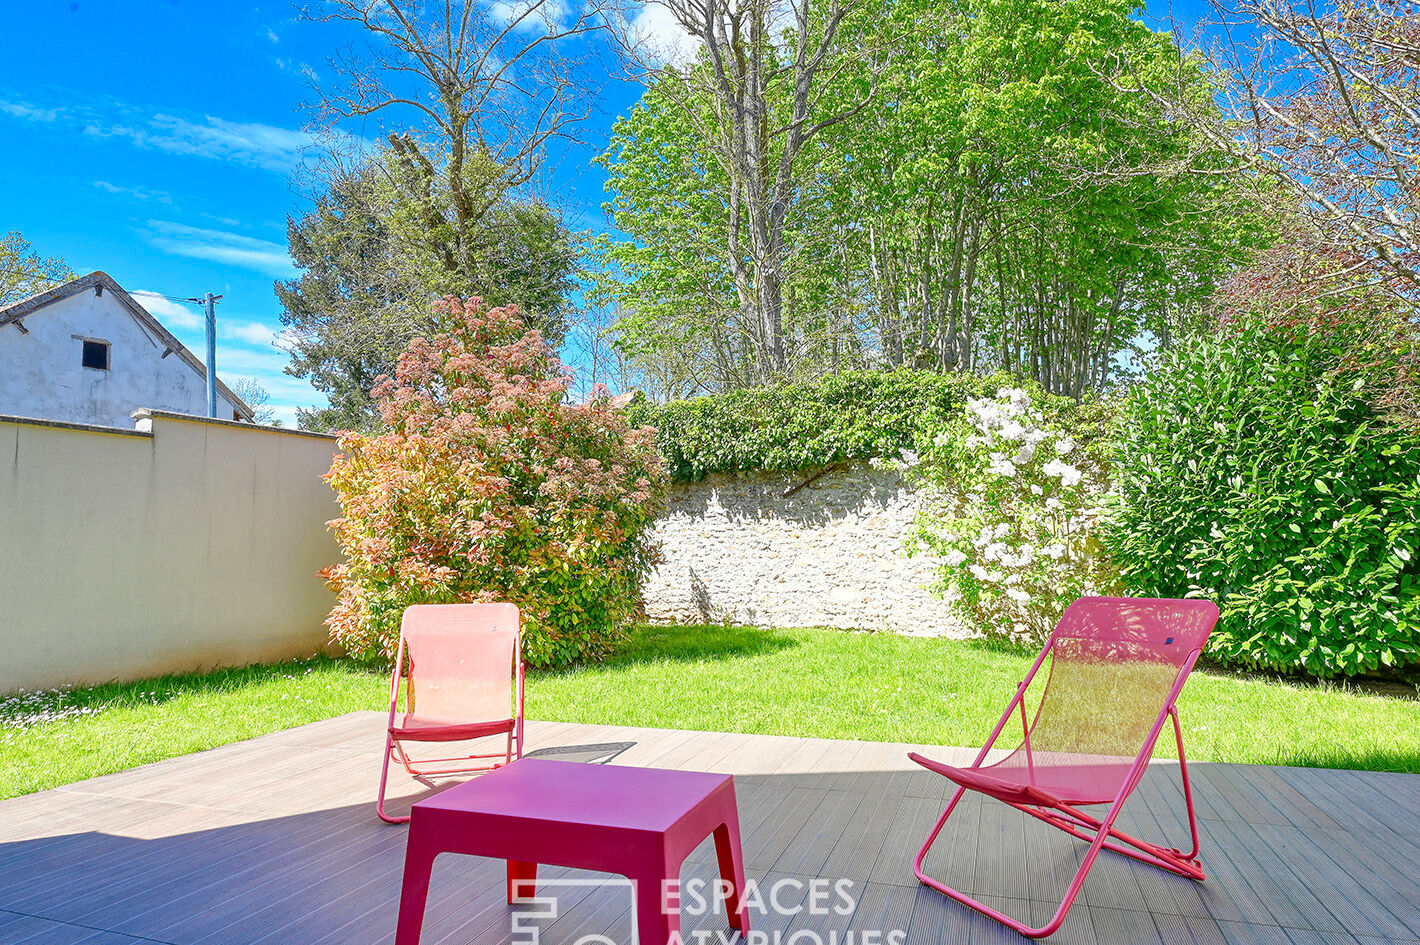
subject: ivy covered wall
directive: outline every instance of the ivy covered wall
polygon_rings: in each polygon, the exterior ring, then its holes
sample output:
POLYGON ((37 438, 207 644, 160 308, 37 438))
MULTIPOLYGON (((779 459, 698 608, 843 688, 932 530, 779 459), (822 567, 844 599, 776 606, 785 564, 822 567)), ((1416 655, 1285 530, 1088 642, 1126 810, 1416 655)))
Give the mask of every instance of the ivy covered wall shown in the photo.
POLYGON ((968 398, 991 394, 1011 381, 1007 375, 942 374, 924 371, 905 370, 890 372, 842 372, 816 381, 742 390, 657 405, 638 398, 626 410, 633 426, 650 425, 657 428, 657 441, 673 480, 693 483, 714 472, 792 471, 871 457, 891 457, 912 449, 918 437, 960 415, 968 398))

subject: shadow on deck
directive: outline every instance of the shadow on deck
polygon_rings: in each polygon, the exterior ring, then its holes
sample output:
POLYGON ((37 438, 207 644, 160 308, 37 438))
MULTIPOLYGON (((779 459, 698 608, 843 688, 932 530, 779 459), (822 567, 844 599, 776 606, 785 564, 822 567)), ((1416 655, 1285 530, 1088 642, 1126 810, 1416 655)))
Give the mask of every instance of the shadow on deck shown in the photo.
MULTIPOLYGON (((378 823, 373 808, 382 717, 360 713, 0 803, 0 940, 10 945, 248 943, 323 945, 392 942, 406 829, 378 823)), ((1195 763, 1193 773, 1208 881, 1200 884, 1109 854, 1101 856, 1065 926, 1049 942, 1092 943, 1209 942, 1281 943, 1420 942, 1420 776, 1195 763)), ((531 722, 528 746, 566 759, 722 771, 736 775, 748 877, 784 910, 750 914, 757 944, 851 945, 873 945, 1020 942, 1020 937, 916 883, 910 859, 946 801, 948 782, 909 763, 902 745, 531 722), (824 915, 807 908, 814 879, 850 882, 851 909, 834 897, 824 915)), ((1073 873, 1084 846, 993 801, 968 798, 937 846, 928 867, 938 876, 1016 916, 1043 922, 1073 873)), ((423 942, 495 945, 513 941, 512 908, 503 903, 502 862, 448 855, 436 862, 423 942)), ((568 945, 591 935, 631 942, 631 911, 624 885, 558 889, 558 916, 538 921, 541 945, 568 945)), ((1127 832, 1180 846, 1187 837, 1174 764, 1154 764, 1120 822, 1127 832)), ((711 881, 717 873, 708 841, 688 860, 682 878, 711 881)), ((685 940, 723 929, 723 915, 684 916, 685 940)), ((969 760, 960 749, 924 749, 945 760, 969 760)), ((539 878, 590 875, 548 868, 539 878)))

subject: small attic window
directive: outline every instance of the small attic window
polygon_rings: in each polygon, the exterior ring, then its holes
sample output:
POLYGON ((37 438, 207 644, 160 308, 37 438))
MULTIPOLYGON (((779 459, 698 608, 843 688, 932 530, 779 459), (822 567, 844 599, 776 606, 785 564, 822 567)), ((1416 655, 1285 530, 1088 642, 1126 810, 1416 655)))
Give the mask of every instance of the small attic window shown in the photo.
POLYGON ((104 341, 90 340, 83 340, 82 345, 82 366, 102 370, 110 370, 110 344, 104 341))

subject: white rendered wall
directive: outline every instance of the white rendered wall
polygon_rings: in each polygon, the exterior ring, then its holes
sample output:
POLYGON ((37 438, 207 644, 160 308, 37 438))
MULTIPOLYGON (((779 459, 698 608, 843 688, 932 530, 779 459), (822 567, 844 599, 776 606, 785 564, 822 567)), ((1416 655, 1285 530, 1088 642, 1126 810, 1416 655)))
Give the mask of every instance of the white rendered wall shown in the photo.
POLYGON ((668 510, 654 526, 665 560, 652 575, 645 590, 647 616, 654 620, 681 623, 729 622, 734 624, 787 627, 820 626, 929 635, 967 636, 945 601, 931 590, 940 562, 930 554, 909 558, 902 548, 919 508, 919 501, 897 472, 860 462, 828 473, 786 499, 783 494, 809 477, 813 471, 711 476, 701 483, 673 485, 668 510))
MULTIPOLYGON (((145 408, 203 416, 207 413, 205 378, 174 353, 162 358, 166 345, 142 326, 110 291, 97 297, 91 287, 39 309, 20 319, 28 334, 11 325, 0 326, 0 414, 131 429, 133 411, 145 408), (82 337, 111 343, 109 371, 81 366, 82 337)), ((218 419, 232 419, 234 407, 218 393, 218 419)))
POLYGON ((147 433, 81 429, 0 418, 0 632, 0 692, 100 682, 311 655, 326 646, 324 621, 335 600, 317 572, 339 560, 340 552, 325 524, 340 513, 333 491, 322 479, 336 452, 335 438, 229 422, 153 417, 147 433))

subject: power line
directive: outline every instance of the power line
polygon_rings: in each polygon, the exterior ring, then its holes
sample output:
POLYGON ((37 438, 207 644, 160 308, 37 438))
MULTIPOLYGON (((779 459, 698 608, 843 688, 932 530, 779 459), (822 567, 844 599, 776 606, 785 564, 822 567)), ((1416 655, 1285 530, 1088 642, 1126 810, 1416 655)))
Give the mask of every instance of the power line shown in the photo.
POLYGON ((206 349, 206 389, 208 417, 217 417, 216 336, 215 304, 223 297, 209 292, 202 297, 176 297, 153 291, 139 290, 131 294, 153 298, 160 298, 173 303, 182 304, 188 303, 202 305, 204 313, 206 349))
POLYGON ((183 298, 172 296, 157 292, 145 290, 135 290, 129 294, 140 296, 157 298, 176 303, 185 303, 204 304, 203 298, 183 298))

